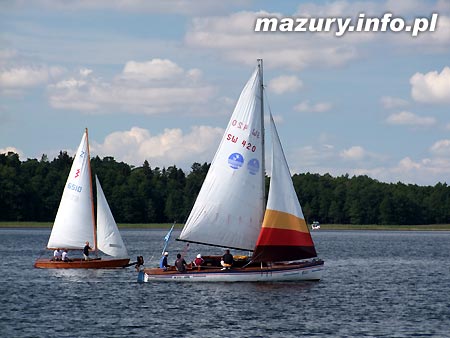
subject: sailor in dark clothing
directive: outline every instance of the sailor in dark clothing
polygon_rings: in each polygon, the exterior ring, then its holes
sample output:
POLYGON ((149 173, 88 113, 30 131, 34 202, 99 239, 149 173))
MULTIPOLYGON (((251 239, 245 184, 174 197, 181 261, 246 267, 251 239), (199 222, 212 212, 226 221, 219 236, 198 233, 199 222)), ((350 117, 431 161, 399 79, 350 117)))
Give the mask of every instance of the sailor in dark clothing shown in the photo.
POLYGON ((89 260, 89 251, 93 249, 89 246, 89 242, 87 240, 85 247, 84 245, 83 252, 84 260, 89 260))
POLYGON ((185 273, 187 269, 187 265, 186 261, 182 257, 180 253, 177 254, 177 260, 176 258, 175 264, 174 264, 178 272, 185 273))
POLYGON ((232 254, 229 253, 231 252, 227 249, 222 257, 221 265, 223 266, 222 270, 231 269, 229 268, 233 265, 234 261, 232 254))

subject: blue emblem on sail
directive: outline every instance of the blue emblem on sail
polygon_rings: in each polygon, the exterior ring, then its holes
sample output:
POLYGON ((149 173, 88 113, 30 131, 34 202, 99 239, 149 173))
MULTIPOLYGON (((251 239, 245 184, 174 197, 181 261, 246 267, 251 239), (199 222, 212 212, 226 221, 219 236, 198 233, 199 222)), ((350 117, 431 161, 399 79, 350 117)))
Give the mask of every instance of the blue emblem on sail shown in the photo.
POLYGON ((258 159, 254 158, 249 161, 247 165, 247 168, 250 174, 255 175, 258 173, 260 166, 258 159))
POLYGON ((232 169, 238 169, 243 166, 244 159, 242 155, 238 153, 234 153, 230 155, 228 159, 228 163, 232 169))

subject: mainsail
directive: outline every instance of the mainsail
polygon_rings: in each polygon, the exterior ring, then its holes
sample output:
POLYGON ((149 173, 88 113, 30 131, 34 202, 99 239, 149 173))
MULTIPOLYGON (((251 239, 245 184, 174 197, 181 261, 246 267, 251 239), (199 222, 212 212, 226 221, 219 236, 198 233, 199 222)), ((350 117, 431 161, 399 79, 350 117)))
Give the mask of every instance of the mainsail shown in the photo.
POLYGON ((179 238, 181 240, 237 249, 250 250, 254 248, 261 226, 262 218, 264 211, 264 179, 265 172, 263 164, 263 124, 261 100, 261 80, 258 66, 245 86, 240 96, 196 201, 179 238))
POLYGON ((291 261, 308 258, 316 257, 316 251, 299 202, 293 185, 290 172, 271 113, 270 115, 272 142, 272 172, 267 205, 261 231, 253 254, 253 261, 277 262, 278 261, 291 261))
POLYGON ((97 233, 98 249, 107 254, 116 257, 128 257, 127 249, 126 248, 108 204, 97 176, 96 177, 97 199, 97 233))
POLYGON ((86 240, 94 244, 94 227, 91 172, 90 165, 87 130, 83 135, 75 157, 66 183, 49 240, 47 246, 49 248, 79 249, 84 247, 86 240))

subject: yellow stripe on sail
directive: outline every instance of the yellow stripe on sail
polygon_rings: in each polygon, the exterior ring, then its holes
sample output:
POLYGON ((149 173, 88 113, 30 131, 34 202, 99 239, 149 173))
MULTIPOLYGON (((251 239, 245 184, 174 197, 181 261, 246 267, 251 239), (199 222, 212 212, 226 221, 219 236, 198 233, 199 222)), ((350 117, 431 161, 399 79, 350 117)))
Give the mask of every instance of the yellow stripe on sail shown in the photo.
POLYGON ((274 210, 266 209, 262 227, 265 228, 273 228, 291 230, 299 231, 304 232, 309 232, 308 228, 304 219, 295 216, 291 214, 280 211, 274 210))

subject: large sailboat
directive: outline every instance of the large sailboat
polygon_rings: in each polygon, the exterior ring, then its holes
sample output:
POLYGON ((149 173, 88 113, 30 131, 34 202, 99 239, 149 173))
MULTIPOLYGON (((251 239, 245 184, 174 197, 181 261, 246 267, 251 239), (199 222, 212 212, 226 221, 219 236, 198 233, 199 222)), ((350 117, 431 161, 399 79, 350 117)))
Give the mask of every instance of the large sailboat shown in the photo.
POLYGON ((178 240, 188 242, 237 250, 254 251, 251 256, 234 256, 234 263, 228 270, 221 267, 221 256, 204 256, 204 263, 199 267, 188 266, 187 271, 180 273, 173 266, 167 269, 155 268, 146 268, 139 271, 138 281, 217 281, 236 282, 310 280, 320 280, 324 267, 324 261, 317 258, 316 250, 295 191, 273 118, 270 113, 270 120, 272 147, 272 169, 270 186, 266 206, 265 189, 265 151, 262 59, 258 61, 258 66, 243 89, 195 203, 178 240))
POLYGON ((82 250, 87 242, 91 244, 97 256, 86 261, 82 257, 76 258, 69 254, 70 259, 66 261, 52 258, 38 258, 33 265, 37 268, 57 269, 74 268, 96 269, 125 267, 130 261, 127 251, 100 184, 96 175, 97 201, 97 223, 94 217, 94 205, 88 136, 88 132, 86 128, 75 157, 66 183, 52 230, 47 246, 48 250, 66 250, 70 253, 82 250), (109 256, 103 257, 98 257, 98 249, 109 256))

